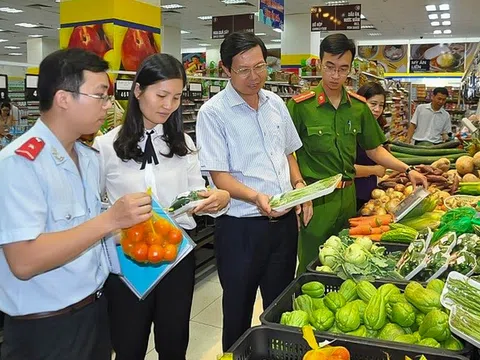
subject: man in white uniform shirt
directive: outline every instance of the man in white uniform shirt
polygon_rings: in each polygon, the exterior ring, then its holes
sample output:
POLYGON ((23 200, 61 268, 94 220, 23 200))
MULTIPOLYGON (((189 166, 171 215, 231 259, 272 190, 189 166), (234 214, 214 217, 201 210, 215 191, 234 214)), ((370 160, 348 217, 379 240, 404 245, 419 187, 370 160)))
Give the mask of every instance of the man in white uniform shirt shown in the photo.
POLYGON ((448 135, 451 131, 451 122, 450 115, 443 107, 448 97, 448 91, 445 87, 434 88, 432 102, 431 103, 418 105, 409 126, 406 142, 410 144, 412 137, 416 144, 423 143, 438 144, 447 140, 448 139, 448 135))

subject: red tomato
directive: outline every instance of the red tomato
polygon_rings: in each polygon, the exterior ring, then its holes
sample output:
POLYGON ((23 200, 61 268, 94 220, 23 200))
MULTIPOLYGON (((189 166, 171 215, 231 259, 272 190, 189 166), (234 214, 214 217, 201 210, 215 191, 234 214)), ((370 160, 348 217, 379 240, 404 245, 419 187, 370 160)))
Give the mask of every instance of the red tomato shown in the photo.
POLYGON ((134 246, 131 255, 136 261, 141 262, 145 262, 148 258, 148 252, 149 248, 147 244, 143 242, 136 242, 134 246))
POLYGON ((161 218, 156 221, 155 222, 153 226, 156 233, 158 235, 162 237, 167 237, 172 227, 172 226, 169 221, 163 218, 161 218))
POLYGON ((155 264, 160 262, 164 259, 164 255, 165 251, 163 247, 161 245, 155 244, 151 245, 148 251, 148 261, 151 263, 155 264))
POLYGON ((161 240, 160 236, 156 235, 155 233, 149 232, 148 232, 145 237, 145 241, 148 245, 159 244, 160 244, 161 240))
POLYGON ((131 255, 133 248, 135 244, 132 240, 128 238, 124 238, 123 240, 122 238, 121 244, 123 252, 128 255, 131 255))
POLYGON ((169 233, 168 236, 168 242, 171 244, 177 245, 180 244, 183 238, 183 235, 180 229, 176 228, 172 228, 169 233))
POLYGON ((175 245, 171 244, 167 244, 165 247, 165 252, 164 257, 165 261, 171 262, 175 260, 177 256, 177 248, 175 245))
POLYGON ((143 224, 138 224, 132 227, 131 227, 126 230, 126 236, 133 242, 139 242, 143 240, 145 233, 145 229, 143 224))

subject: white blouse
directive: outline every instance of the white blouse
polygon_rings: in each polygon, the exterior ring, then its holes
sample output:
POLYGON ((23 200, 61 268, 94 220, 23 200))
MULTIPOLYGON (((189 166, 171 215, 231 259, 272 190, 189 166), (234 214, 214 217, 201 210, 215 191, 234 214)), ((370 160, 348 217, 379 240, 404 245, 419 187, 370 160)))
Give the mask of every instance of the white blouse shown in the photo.
MULTIPOLYGON (((114 129, 102 136, 96 137, 93 146, 100 152, 101 182, 101 190, 107 194, 110 205, 126 194, 144 192, 150 187, 153 193, 163 208, 168 207, 178 194, 189 191, 205 189, 205 182, 201 175, 200 167, 197 150, 193 141, 189 136, 185 134, 187 146, 192 152, 182 157, 174 155, 171 159, 160 154, 169 154, 169 147, 162 138, 164 125, 160 124, 154 128, 154 133, 150 136, 159 161, 158 165, 147 163, 144 170, 140 170, 141 164, 133 160, 123 161, 116 154, 113 145, 121 126, 114 129)), ((195 228, 196 224, 192 216, 185 213, 178 216, 175 220, 184 228, 189 230, 195 228)), ((145 149, 147 134, 139 142, 140 149, 145 149)), ((217 216, 225 213, 225 209, 217 214, 217 216)))

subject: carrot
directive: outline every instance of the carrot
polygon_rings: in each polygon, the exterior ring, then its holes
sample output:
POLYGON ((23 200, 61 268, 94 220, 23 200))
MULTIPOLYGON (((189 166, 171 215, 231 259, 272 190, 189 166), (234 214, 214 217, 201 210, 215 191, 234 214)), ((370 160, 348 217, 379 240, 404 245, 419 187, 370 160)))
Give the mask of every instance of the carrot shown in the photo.
POLYGON ((354 227, 366 225, 368 225, 372 227, 377 227, 390 224, 392 220, 391 216, 385 216, 381 215, 376 217, 372 219, 368 219, 364 221, 352 222, 350 222, 350 225, 354 227))
POLYGON ((357 226, 349 229, 349 235, 370 235, 372 232, 372 228, 370 225, 367 224, 363 225, 357 226))
POLYGON ((381 227, 374 227, 376 228, 372 228, 371 233, 372 234, 382 234, 383 232, 381 227))
POLYGON ((390 226, 388 225, 383 225, 381 226, 382 232, 382 233, 385 232, 390 231, 390 226))
POLYGON ((393 221, 392 215, 388 214, 384 215, 364 216, 352 218, 349 219, 350 222, 361 222, 368 221, 374 219, 378 219, 387 220, 393 221))
POLYGON ((369 238, 373 241, 380 241, 382 236, 382 234, 372 234, 374 235, 369 235, 369 238))

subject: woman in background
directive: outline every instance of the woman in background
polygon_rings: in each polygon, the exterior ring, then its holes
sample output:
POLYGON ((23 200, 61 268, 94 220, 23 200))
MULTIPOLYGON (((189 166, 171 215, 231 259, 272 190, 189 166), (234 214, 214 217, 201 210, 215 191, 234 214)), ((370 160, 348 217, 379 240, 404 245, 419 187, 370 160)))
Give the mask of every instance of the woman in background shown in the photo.
MULTIPOLYGON (((372 190, 376 188, 377 186, 378 177, 383 177, 385 174, 385 168, 382 166, 377 164, 367 156, 366 152, 361 147, 357 145, 357 156, 355 164, 356 174, 355 184, 357 195, 357 210, 361 209, 364 204, 370 200, 372 190)), ((364 97, 375 118, 383 129, 386 124, 383 114, 386 98, 386 92, 380 84, 373 82, 369 82, 361 87, 356 93, 364 97)))
POLYGON ((13 126, 16 120, 13 115, 12 112, 12 107, 10 103, 8 102, 3 102, 0 106, 0 136, 4 136, 8 135, 10 127, 13 126))
MULTIPOLYGON (((168 207, 177 195, 183 192, 205 189, 205 182, 201 175, 197 151, 191 138, 184 133, 181 110, 182 92, 186 84, 186 75, 182 64, 169 54, 156 54, 147 58, 140 67, 133 82, 124 124, 95 139, 94 147, 99 150, 103 181, 102 187, 106 190, 109 202, 113 203, 124 194, 139 190, 144 191, 150 187, 162 207, 168 207)), ((145 358, 152 322, 154 326, 155 347, 160 359, 185 360, 189 337, 189 324, 194 285, 195 266, 194 253, 191 252, 167 274, 144 300, 139 300, 117 275, 110 275, 105 287, 109 306, 110 326, 113 346, 117 360, 139 360, 145 358)), ((200 195, 206 199, 192 212, 220 215, 230 202, 228 191, 216 190, 204 190, 200 195)), ((191 214, 184 214, 176 218, 177 223, 187 230, 197 227, 191 214)))

